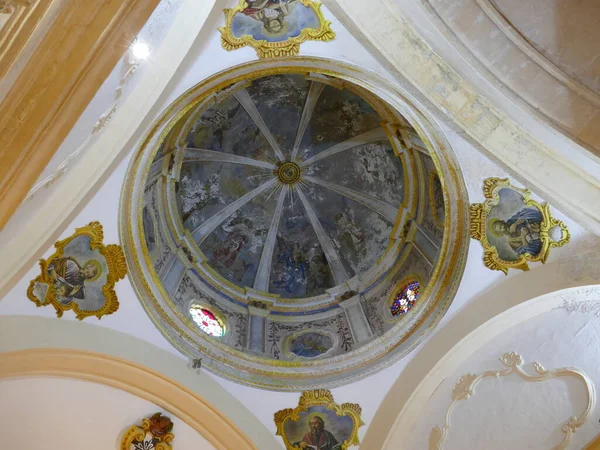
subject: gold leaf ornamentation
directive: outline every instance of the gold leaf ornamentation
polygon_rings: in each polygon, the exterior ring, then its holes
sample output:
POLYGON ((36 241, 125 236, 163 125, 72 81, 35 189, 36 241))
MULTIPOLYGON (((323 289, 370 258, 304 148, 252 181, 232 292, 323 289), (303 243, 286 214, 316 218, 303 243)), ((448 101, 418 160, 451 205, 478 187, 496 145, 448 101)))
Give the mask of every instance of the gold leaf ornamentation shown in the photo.
POLYGON ((39 307, 51 305, 55 308, 57 317, 61 318, 65 311, 74 310, 77 320, 82 320, 87 317, 96 316, 99 320, 102 316, 111 314, 117 311, 119 306, 118 298, 114 289, 116 282, 124 278, 127 273, 127 268, 124 254, 120 246, 112 244, 105 246, 103 242, 103 228, 99 222, 93 222, 84 227, 76 229, 74 234, 67 238, 55 243, 55 251, 47 260, 43 259, 39 262, 41 274, 31 281, 27 293, 28 298, 39 307), (85 296, 86 281, 90 282, 100 277, 103 271, 102 263, 94 256, 98 254, 106 261, 107 272, 105 284, 100 289, 105 301, 101 307, 94 309, 84 309, 75 299, 83 300, 85 296), (87 239, 87 245, 89 249, 89 255, 82 260, 82 254, 85 250, 80 243, 78 252, 76 256, 65 250, 69 244, 78 245, 73 241, 87 239), (86 266, 94 266, 90 269, 96 273, 88 274, 87 278, 82 275, 73 275, 73 271, 78 270, 82 273, 86 266), (74 279, 79 278, 78 282, 66 277, 66 271, 71 272, 70 277, 74 279), (63 269, 57 269, 61 265, 63 269))
POLYGON ((172 450, 172 443, 176 435, 172 434, 173 427, 173 423, 170 418, 159 413, 156 413, 149 418, 143 418, 141 426, 135 425, 126 430, 121 440, 120 450, 132 450, 140 448, 150 448, 153 450, 172 450), (148 446, 144 446, 144 442, 149 442, 148 446))
POLYGON ((285 423, 288 421, 297 422, 300 418, 300 414, 304 412, 309 412, 312 407, 319 406, 323 406, 332 411, 338 416, 346 416, 351 418, 353 423, 353 427, 349 437, 340 445, 340 450, 345 450, 350 447, 355 445, 359 445, 358 430, 364 423, 361 418, 362 409, 358 404, 346 403, 339 405, 335 402, 333 396, 329 390, 318 389, 320 390, 307 391, 302 393, 298 405, 295 409, 288 408, 275 413, 274 419, 277 429, 277 435, 281 436, 287 450, 291 450, 298 449, 285 433, 285 423))
POLYGON ((254 48, 259 58, 270 58, 277 57, 294 56, 299 53, 300 45, 307 40, 330 41, 336 37, 330 26, 331 22, 326 20, 321 10, 321 3, 311 0, 298 0, 298 3, 311 9, 317 16, 319 23, 319 27, 315 29, 311 28, 306 28, 302 29, 299 35, 279 42, 270 42, 264 39, 258 40, 250 35, 246 35, 239 37, 234 36, 232 29, 233 20, 235 15, 250 7, 245 0, 240 0, 240 2, 234 9, 224 9, 226 20, 225 26, 218 28, 222 36, 222 44, 223 48, 229 51, 235 50, 246 46, 250 46, 254 48))
POLYGON ((512 186, 509 179, 493 178, 484 179, 483 193, 486 200, 482 203, 478 203, 470 205, 470 234, 473 239, 480 241, 484 250, 483 260, 486 267, 492 270, 498 270, 508 274, 509 268, 525 271, 529 271, 529 263, 537 262, 546 263, 551 248, 564 246, 570 239, 570 234, 566 225, 561 221, 552 217, 549 205, 545 203, 541 204, 531 198, 531 191, 512 186), (526 252, 518 255, 516 259, 507 260, 500 257, 497 247, 488 241, 489 221, 499 220, 495 218, 489 219, 492 209, 500 204, 500 191, 506 189, 517 193, 522 199, 524 207, 534 208, 538 210, 542 218, 537 239, 541 242, 541 247, 538 253, 534 255, 526 252), (557 240, 553 240, 550 235, 553 229, 559 230, 560 236, 557 240))

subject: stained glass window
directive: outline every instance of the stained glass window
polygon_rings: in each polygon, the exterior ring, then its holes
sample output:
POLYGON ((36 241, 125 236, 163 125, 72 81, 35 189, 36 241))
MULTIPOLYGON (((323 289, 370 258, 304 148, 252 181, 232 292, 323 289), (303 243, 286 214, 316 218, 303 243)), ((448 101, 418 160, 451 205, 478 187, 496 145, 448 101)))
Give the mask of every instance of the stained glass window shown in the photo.
POLYGON ((412 281, 403 286, 396 295, 390 309, 393 316, 396 316, 405 314, 413 308, 419 295, 420 289, 420 285, 418 281, 412 281))
POLYGON ((192 306, 190 309, 190 313, 194 321, 199 327, 203 331, 208 334, 212 336, 218 337, 223 336, 224 332, 224 328, 221 322, 216 318, 212 312, 204 308, 197 306, 192 306))

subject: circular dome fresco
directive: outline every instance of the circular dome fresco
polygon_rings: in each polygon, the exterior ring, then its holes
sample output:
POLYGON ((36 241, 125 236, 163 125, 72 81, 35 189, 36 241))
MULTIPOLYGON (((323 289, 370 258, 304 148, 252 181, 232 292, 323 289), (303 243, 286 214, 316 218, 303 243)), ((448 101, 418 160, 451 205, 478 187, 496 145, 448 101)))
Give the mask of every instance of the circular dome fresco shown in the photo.
POLYGON ((146 311, 167 339, 189 359, 203 358, 203 367, 235 381, 266 389, 300 390, 344 384, 386 366, 413 348, 448 308, 462 274, 467 243, 464 187, 451 153, 431 123, 385 81, 372 74, 325 60, 297 58, 247 64, 216 75, 186 92, 165 111, 131 162, 122 198, 121 229, 131 280, 146 311))

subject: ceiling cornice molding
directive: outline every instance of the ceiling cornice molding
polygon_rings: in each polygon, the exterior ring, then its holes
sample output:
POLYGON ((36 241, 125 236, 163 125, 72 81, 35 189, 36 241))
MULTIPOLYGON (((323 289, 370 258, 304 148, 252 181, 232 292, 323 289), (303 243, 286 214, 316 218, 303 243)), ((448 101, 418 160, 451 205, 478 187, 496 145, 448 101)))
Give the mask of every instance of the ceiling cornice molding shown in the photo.
POLYGON ((55 2, 53 1, 22 1, 14 2, 8 1, 0 2, 0 14, 11 14, 5 23, 0 29, 0 78, 5 76, 20 55, 25 45, 30 39, 46 13, 55 2))
POLYGON ((24 204, 19 211, 16 224, 11 223, 0 235, 0 248, 18 256, 19 264, 0 261, 0 299, 59 236, 64 226, 71 220, 89 195, 98 189, 99 185, 110 176, 117 163, 133 145, 132 140, 179 67, 202 29, 212 11, 225 6, 225 0, 209 1, 185 0, 181 6, 160 47, 152 50, 152 62, 144 71, 136 86, 119 107, 101 135, 90 145, 69 170, 44 191, 44 202, 24 204))
POLYGON ((600 211, 597 206, 600 202, 600 181, 587 173, 586 168, 571 162, 562 156, 558 149, 553 148, 543 142, 498 108, 482 93, 437 54, 409 22, 397 4, 391 0, 373 0, 367 3, 361 0, 324 0, 325 4, 337 18, 378 60, 401 78, 408 80, 423 96, 467 135, 480 151, 499 163, 527 186, 595 234, 600 236, 600 211))
POLYGON ((154 403, 176 416, 198 431, 211 442, 209 436, 214 435, 218 445, 213 443, 217 449, 243 449, 282 450, 273 430, 267 427, 231 393, 204 370, 194 370, 189 367, 187 360, 137 337, 102 326, 75 321, 35 316, 4 316, 0 317, 0 380, 5 376, 17 376, 54 375, 66 378, 68 373, 76 378, 89 380, 95 376, 98 382, 124 390, 154 403), (208 427, 208 433, 204 433, 200 427, 208 427), (214 421, 219 428, 209 428, 214 421), (226 436, 230 432, 237 436, 226 436))
POLYGON ((159 406, 183 421, 200 434, 218 450, 235 449, 258 449, 250 439, 227 418, 205 399, 172 380, 141 365, 107 355, 68 349, 30 349, 0 354, 0 378, 47 376, 83 380, 113 387, 125 391, 159 406))
MULTIPOLYGON (((124 0, 120 2, 109 0, 66 0, 64 4, 42 40, 0 104, 0 230, 5 225, 104 81, 128 47, 128 43, 146 22, 159 0, 124 0)), ((20 27, 23 33, 32 33, 39 17, 31 12, 20 27)), ((17 57, 16 47, 5 55, 8 64, 17 57)), ((14 15, 27 10, 22 6, 17 6, 14 15)), ((49 4, 53 2, 39 2, 49 4)))

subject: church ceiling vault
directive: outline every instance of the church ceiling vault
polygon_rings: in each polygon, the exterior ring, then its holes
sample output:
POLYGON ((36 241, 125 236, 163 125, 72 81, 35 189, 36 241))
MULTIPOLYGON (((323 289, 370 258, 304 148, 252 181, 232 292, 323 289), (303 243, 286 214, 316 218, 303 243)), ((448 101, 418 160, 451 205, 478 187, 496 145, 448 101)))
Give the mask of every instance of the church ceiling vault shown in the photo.
POLYGON ((446 204, 448 178, 428 149, 431 138, 420 135, 403 116, 365 88, 333 76, 329 69, 283 66, 281 62, 267 62, 271 70, 257 70, 238 77, 221 74, 185 94, 168 109, 130 167, 123 205, 125 252, 132 267, 132 280, 149 315, 169 340, 192 360, 202 359, 202 367, 239 382, 269 389, 290 390, 327 387, 368 372, 358 369, 371 359, 385 361, 387 336, 395 329, 394 339, 407 342, 396 351, 401 354, 412 344, 414 327, 433 326, 448 305, 436 291, 454 289, 451 284, 438 285, 441 268, 452 260, 460 266, 456 250, 448 261, 439 257, 449 251, 445 228, 454 209, 446 204))
POLYGON ((181 151, 182 165, 175 192, 179 213, 185 229, 189 231, 208 263, 220 276, 240 287, 247 286, 286 298, 299 298, 316 296, 365 272, 387 251, 398 212, 404 199, 404 176, 401 160, 396 156, 378 115, 364 100, 352 93, 306 79, 303 75, 280 75, 260 79, 206 110, 192 125, 181 151))

